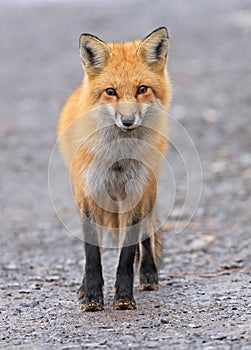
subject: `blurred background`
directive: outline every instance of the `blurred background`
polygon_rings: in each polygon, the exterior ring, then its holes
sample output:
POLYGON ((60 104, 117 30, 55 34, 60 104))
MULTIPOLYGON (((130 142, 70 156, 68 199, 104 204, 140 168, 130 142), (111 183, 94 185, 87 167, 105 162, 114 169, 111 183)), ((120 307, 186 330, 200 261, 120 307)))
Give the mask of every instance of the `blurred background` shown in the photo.
MULTIPOLYGON (((171 250, 165 262, 168 271, 191 269, 195 260, 204 261, 206 255, 178 255, 182 247, 192 245, 194 237, 203 236, 202 246, 214 242, 210 252, 213 262, 208 263, 209 268, 230 260, 237 255, 245 263, 250 257, 251 201, 251 47, 251 2, 247 0, 177 1, 158 0, 154 1, 140 0, 114 1, 91 0, 74 1, 0 0, 0 139, 1 167, 0 216, 1 220, 0 253, 4 269, 3 276, 6 282, 11 279, 19 283, 28 283, 24 277, 36 272, 42 278, 52 271, 66 275, 75 284, 81 278, 82 250, 79 244, 65 231, 54 212, 50 200, 47 179, 49 157, 56 140, 57 119, 64 101, 76 86, 81 83, 83 75, 78 49, 78 38, 81 33, 88 32, 96 35, 105 41, 129 40, 144 37, 158 26, 167 26, 170 36, 170 46, 168 68, 173 87, 173 100, 169 114, 186 128, 198 151, 203 170, 203 188, 201 200, 192 226, 183 234, 173 237, 171 223, 167 240, 171 250), (64 267, 64 271, 56 268, 57 264, 64 267), (15 273, 21 265, 23 270, 19 273, 15 273), (74 266, 78 265, 78 270, 73 274, 74 266)), ((177 190, 174 208, 169 222, 175 221, 183 204, 187 189, 186 175, 176 151, 171 147, 167 157, 174 172, 177 190)), ((165 206, 165 196, 161 203, 161 211, 165 206)), ((60 171, 57 176, 60 183, 60 171)))
MULTIPOLYGON (((0 20, 1 30, 0 52, 1 76, 1 136, 2 188, 0 196, 5 219, 11 218, 17 226, 36 225, 44 225, 52 215, 46 182, 47 165, 50 152, 54 144, 58 114, 67 96, 81 82, 83 74, 78 51, 78 38, 82 32, 91 32, 106 41, 127 40, 142 38, 154 29, 163 25, 168 27, 170 36, 170 47, 168 68, 173 85, 173 101, 170 114, 185 127, 198 150, 202 162, 204 178, 203 194, 199 214, 209 216, 221 221, 227 216, 228 220, 246 222, 250 217, 250 150, 250 125, 251 81, 250 70, 251 50, 248 44, 251 30, 251 8, 250 1, 225 0, 219 1, 199 1, 188 2, 184 0, 175 1, 115 1, 105 2, 100 0, 88 1, 41 1, 15 0, 1 2, 0 20)), ((169 157, 177 184, 177 203, 183 200, 186 190, 184 174, 178 171, 178 158, 170 152, 169 157)))

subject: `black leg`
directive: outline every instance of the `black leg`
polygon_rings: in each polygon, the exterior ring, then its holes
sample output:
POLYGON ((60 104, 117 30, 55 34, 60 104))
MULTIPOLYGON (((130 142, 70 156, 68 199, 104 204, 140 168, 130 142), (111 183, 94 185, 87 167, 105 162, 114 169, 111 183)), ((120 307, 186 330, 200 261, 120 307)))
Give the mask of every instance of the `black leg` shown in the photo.
POLYGON ((103 282, 101 260, 100 251, 98 241, 98 237, 96 228, 95 224, 91 222, 89 218, 86 218, 84 222, 84 236, 85 242, 84 244, 86 260, 84 277, 80 288, 78 292, 78 297, 82 299, 81 302, 82 303, 81 307, 86 311, 98 311, 103 310, 103 282))
POLYGON ((133 291, 134 269, 134 264, 135 256, 138 244, 139 234, 140 229, 138 222, 134 222, 134 225, 128 228, 127 231, 123 246, 121 250, 119 260, 119 264, 117 270, 115 288, 115 296, 113 306, 113 308, 119 310, 132 309, 136 309, 136 304, 133 297, 133 291))
POLYGON ((158 288, 158 274, 156 266, 154 259, 154 255, 152 246, 151 245, 151 239, 155 240, 154 239, 154 236, 147 238, 141 242, 142 254, 140 268, 140 290, 157 290, 158 288))

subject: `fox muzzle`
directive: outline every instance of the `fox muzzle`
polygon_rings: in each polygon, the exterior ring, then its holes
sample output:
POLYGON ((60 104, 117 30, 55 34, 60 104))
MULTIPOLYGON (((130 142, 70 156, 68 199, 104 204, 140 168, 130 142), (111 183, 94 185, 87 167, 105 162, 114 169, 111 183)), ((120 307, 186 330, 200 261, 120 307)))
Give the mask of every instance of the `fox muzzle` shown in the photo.
POLYGON ((121 129, 125 131, 128 131, 133 129, 141 125, 141 119, 139 115, 139 113, 124 115, 123 115, 120 113, 116 113, 115 122, 117 126, 121 129))

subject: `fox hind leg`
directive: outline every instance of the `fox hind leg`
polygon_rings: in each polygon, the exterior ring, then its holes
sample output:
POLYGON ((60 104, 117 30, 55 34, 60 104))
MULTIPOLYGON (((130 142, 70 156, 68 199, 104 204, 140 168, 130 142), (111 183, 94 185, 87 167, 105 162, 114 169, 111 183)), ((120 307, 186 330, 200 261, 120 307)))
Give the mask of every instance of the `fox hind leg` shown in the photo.
POLYGON ((140 271, 139 269, 140 277, 140 284, 139 289, 143 291, 149 291, 158 289, 158 274, 157 267, 162 248, 162 239, 160 231, 154 232, 154 226, 151 222, 145 230, 146 232, 143 232, 140 244, 140 271), (151 232, 147 232, 150 228, 151 232))

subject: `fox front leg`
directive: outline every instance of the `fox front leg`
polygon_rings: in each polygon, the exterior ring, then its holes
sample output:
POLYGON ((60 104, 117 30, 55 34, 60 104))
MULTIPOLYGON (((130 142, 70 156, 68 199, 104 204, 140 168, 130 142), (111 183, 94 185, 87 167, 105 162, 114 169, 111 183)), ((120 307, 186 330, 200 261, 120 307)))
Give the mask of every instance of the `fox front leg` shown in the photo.
POLYGON ((78 298, 81 299, 81 308, 86 311, 99 311, 103 310, 104 306, 103 291, 103 284, 102 269, 100 251, 98 239, 97 229, 95 223, 91 220, 89 215, 86 215, 83 223, 84 237, 85 242, 84 243, 86 261, 84 275, 81 287, 79 289, 78 294, 78 298))
POLYGON ((117 270, 115 288, 115 294, 113 306, 114 310, 125 310, 136 309, 136 304, 133 295, 134 268, 135 255, 137 250, 140 230, 139 224, 138 220, 134 220, 133 225, 128 228, 126 234, 120 254, 119 258, 119 262, 117 270))

